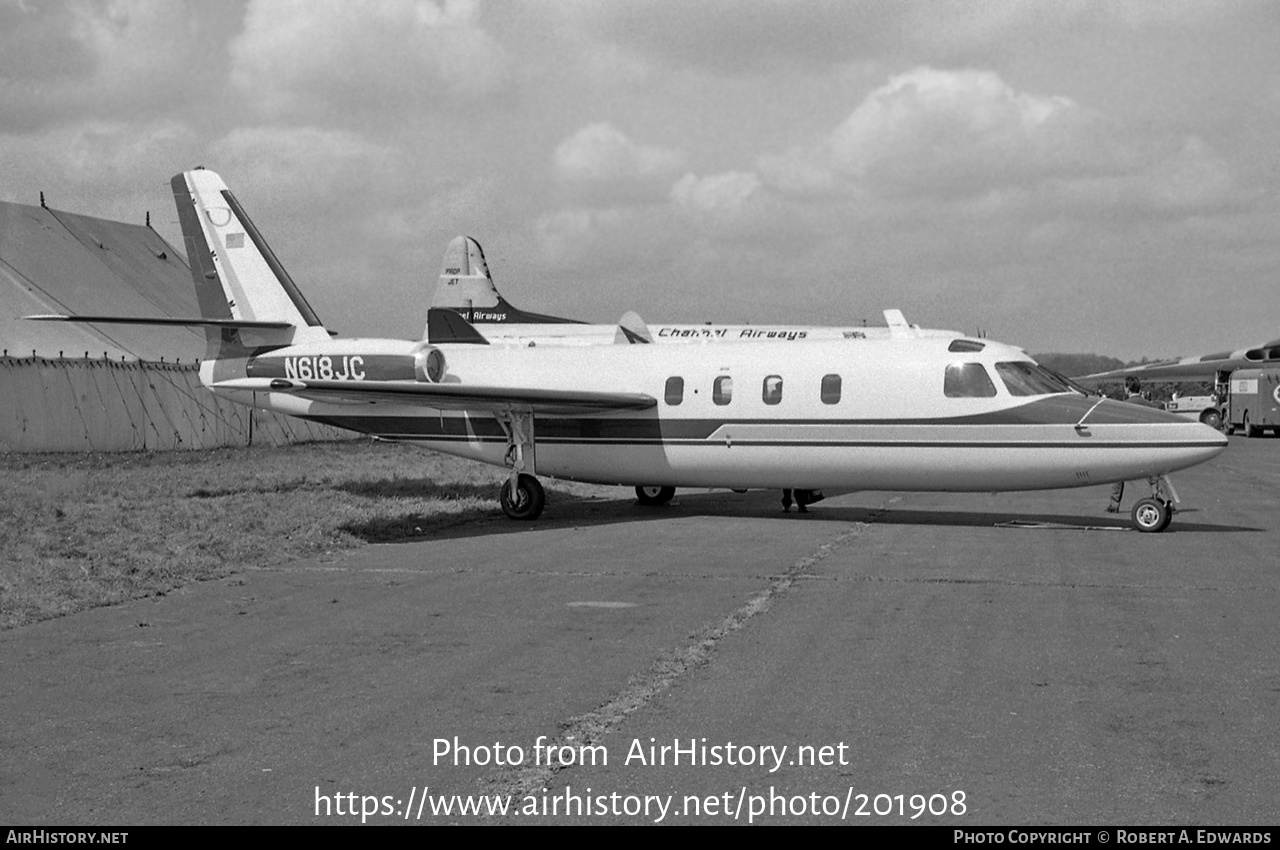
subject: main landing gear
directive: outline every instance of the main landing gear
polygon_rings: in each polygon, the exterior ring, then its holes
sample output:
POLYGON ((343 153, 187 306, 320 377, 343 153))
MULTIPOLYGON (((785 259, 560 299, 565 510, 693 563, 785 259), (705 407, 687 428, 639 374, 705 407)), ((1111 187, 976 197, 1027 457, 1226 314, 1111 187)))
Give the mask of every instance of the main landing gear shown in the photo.
POLYGON ((789 512, 794 497, 794 502, 797 506, 799 513, 807 513, 807 505, 822 501, 825 497, 820 490, 798 489, 784 489, 782 492, 781 503, 783 507, 783 512, 789 512))
POLYGON ((1168 528, 1175 510, 1175 503, 1180 501, 1171 483, 1166 476, 1162 475, 1148 479, 1151 489, 1151 496, 1141 499, 1134 505, 1131 515, 1135 528, 1141 532, 1152 533, 1162 532, 1168 528))
POLYGON ((659 506, 667 504, 671 501, 675 493, 675 487, 645 486, 636 486, 635 490, 639 504, 643 506, 659 506))
POLYGON ((545 506, 545 490, 534 476, 526 474, 518 474, 516 478, 506 481, 500 490, 500 501, 503 511, 509 518, 519 520, 534 520, 541 514, 545 506))
POLYGON ((497 418, 507 437, 506 463, 511 469, 509 477, 500 490, 499 501, 506 516, 515 520, 535 520, 541 515, 546 503, 545 490, 533 474, 527 474, 524 470, 534 473, 534 423, 532 413, 520 413, 508 411, 498 414, 497 418))

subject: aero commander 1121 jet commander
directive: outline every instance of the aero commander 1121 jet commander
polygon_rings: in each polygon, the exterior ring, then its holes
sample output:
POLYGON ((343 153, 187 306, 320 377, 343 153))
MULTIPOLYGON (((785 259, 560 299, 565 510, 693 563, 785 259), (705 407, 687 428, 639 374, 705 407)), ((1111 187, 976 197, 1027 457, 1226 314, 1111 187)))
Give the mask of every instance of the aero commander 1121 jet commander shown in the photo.
MULTIPOLYGON (((1161 411, 1080 395, 1014 347, 989 340, 937 336, 700 345, 495 346, 459 317, 449 324, 450 338, 423 340, 332 338, 231 192, 214 172, 195 169, 171 180, 202 316, 190 319, 129 317, 130 322, 204 326, 209 340, 200 380, 209 389, 234 401, 510 468, 499 499, 509 517, 533 520, 542 512, 546 497, 536 475, 647 488, 650 503, 669 500, 675 487, 983 491, 1070 488, 1147 478, 1153 481, 1153 495, 1137 502, 1134 523, 1145 532, 1166 528, 1175 498, 1165 475, 1215 457, 1228 443, 1218 431, 1161 411)), ((104 323, 121 317, 47 317, 104 323)))

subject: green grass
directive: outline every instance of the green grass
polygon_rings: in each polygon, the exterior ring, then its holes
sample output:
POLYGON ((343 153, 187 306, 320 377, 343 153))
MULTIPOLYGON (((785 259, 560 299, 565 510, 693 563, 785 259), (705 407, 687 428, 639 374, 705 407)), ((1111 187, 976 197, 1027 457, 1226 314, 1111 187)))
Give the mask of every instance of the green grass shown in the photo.
MULTIPOLYGON (((455 525, 503 518, 496 496, 506 471, 401 445, 361 440, 282 447, 183 452, 110 454, 4 455, 0 463, 0 630, 97 606, 164 594, 185 583, 225 576, 243 568, 275 565, 377 542, 424 538, 455 525)), ((623 495, 618 489, 556 483, 557 499, 598 494, 623 495)))

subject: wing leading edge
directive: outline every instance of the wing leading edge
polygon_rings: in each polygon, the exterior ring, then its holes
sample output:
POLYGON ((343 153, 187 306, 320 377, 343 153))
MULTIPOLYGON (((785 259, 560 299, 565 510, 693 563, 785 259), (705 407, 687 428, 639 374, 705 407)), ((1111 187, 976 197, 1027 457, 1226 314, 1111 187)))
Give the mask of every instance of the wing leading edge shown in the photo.
POLYGON ((215 383, 213 389, 283 392, 314 400, 344 403, 391 403, 413 405, 437 409, 492 411, 503 411, 517 408, 537 414, 566 414, 648 409, 656 406, 656 399, 643 393, 613 393, 514 387, 374 381, 299 380, 287 378, 242 378, 215 383))
POLYGON ((1172 381, 1211 381, 1220 373, 1233 371, 1240 368, 1267 367, 1280 364, 1280 339, 1252 348, 1150 363, 1079 377, 1076 381, 1092 385, 1103 382, 1117 380, 1132 376, 1141 379, 1172 381))

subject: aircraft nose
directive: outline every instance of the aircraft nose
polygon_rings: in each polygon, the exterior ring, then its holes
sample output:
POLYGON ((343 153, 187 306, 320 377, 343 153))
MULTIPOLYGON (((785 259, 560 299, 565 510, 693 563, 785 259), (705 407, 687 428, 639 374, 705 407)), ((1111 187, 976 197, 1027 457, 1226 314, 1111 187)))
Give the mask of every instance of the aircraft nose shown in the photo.
POLYGON ((1080 416, 1075 430, 1083 437, 1103 439, 1131 454, 1141 474, 1163 473, 1196 465, 1212 459, 1226 449, 1228 441, 1224 434, 1198 421, 1160 409, 1131 403, 1092 397, 1076 397, 1067 401, 1064 411, 1080 416))
POLYGON ((1104 398, 1094 404, 1087 417, 1089 424, 1191 424, 1191 421, 1186 418, 1159 408, 1104 398))
POLYGON ((1219 453, 1227 448, 1229 444, 1229 439, 1223 432, 1202 423, 1196 422, 1188 424, 1196 426, 1193 430, 1197 438, 1213 449, 1215 454, 1219 453))
POLYGON ((1226 434, 1197 421, 1192 421, 1180 416, 1162 411, 1154 411, 1168 418, 1163 421, 1174 427, 1161 426, 1163 437, 1167 444, 1175 448, 1181 458, 1177 465, 1182 468, 1195 465, 1210 460, 1223 452, 1230 445, 1226 434))

